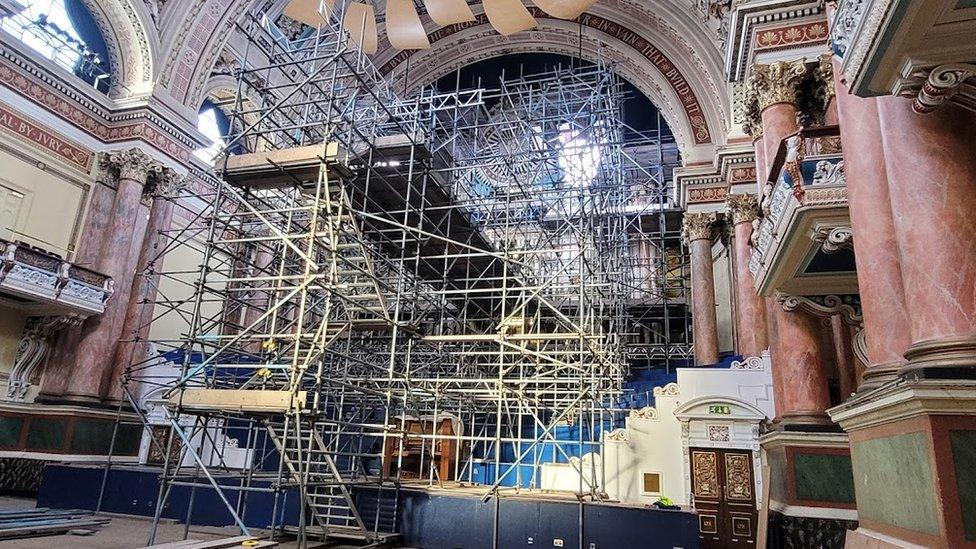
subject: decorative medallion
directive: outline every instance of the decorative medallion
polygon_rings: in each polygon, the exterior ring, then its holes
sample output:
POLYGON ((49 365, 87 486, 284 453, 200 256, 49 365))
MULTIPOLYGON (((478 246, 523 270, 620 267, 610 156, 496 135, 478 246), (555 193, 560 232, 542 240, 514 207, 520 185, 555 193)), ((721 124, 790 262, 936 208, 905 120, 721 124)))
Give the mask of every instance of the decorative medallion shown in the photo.
POLYGON ((708 440, 715 442, 730 442, 730 428, 726 425, 709 425, 707 428, 708 436, 708 440))

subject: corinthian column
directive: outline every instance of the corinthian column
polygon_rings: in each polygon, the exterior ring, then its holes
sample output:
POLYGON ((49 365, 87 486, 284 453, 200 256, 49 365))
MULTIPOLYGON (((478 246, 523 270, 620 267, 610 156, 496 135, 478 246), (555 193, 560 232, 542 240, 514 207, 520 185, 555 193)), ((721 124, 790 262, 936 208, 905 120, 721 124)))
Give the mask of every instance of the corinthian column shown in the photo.
POLYGON ((807 75, 807 68, 803 58, 790 62, 775 62, 770 64, 753 66, 749 84, 749 93, 755 97, 760 115, 762 126, 765 164, 769 167, 773 165, 777 151, 783 138, 797 130, 797 100, 798 86, 807 75))
POLYGON ((759 356, 768 346, 767 330, 764 306, 753 285, 753 279, 748 266, 751 253, 750 238, 752 231, 752 221, 758 217, 758 204, 756 196, 751 194, 735 194, 727 197, 727 205, 734 232, 733 249, 733 256, 736 336, 738 353, 744 357, 759 356))
POLYGON ((685 213, 683 220, 682 233, 690 252, 693 335, 696 365, 714 364, 719 361, 713 267, 711 250, 714 224, 716 220, 716 213, 685 213))
POLYGON ((115 292, 101 315, 91 317, 80 327, 80 331, 61 341, 69 348, 62 349, 61 358, 70 364, 70 379, 62 395, 50 394, 77 401, 99 401, 104 393, 103 386, 111 378, 113 351, 118 340, 129 300, 134 264, 142 242, 146 220, 146 207, 140 203, 148 174, 161 172, 161 166, 141 150, 134 148, 130 150, 111 152, 101 160, 110 173, 118 173, 115 197, 97 257, 95 269, 114 278, 115 292))
POLYGON ((958 106, 947 105, 931 114, 919 115, 912 111, 912 100, 896 97, 884 97, 877 100, 895 235, 898 249, 912 342, 905 356, 909 362, 903 373, 928 377, 970 377, 976 368, 976 220, 976 119, 976 115, 958 106))
POLYGON ((121 386, 117 381, 129 365, 141 363, 147 358, 145 341, 148 335, 149 324, 152 319, 159 278, 159 271, 163 259, 159 254, 165 242, 164 232, 170 228, 174 206, 173 199, 180 193, 186 178, 166 167, 161 174, 151 180, 146 194, 153 198, 138 258, 132 278, 131 289, 121 331, 121 338, 115 350, 114 365, 106 386, 107 398, 113 402, 122 399, 121 386))

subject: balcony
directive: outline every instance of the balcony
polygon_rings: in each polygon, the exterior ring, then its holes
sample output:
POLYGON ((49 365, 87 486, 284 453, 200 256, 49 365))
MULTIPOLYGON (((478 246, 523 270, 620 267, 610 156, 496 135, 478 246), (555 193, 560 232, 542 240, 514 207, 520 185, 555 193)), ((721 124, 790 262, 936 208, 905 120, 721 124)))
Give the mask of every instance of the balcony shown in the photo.
POLYGON ((853 236, 850 226, 845 175, 838 127, 832 126, 798 131, 782 140, 770 172, 778 175, 774 184, 767 185, 762 202, 763 216, 753 234, 753 251, 749 266, 759 295, 770 296, 779 293, 803 296, 833 294, 840 295, 857 293, 856 269, 854 263, 853 236))
POLYGON ((32 316, 70 315, 82 318, 103 313, 106 303, 113 293, 113 280, 107 276, 72 264, 56 255, 21 242, 12 242, 0 239, 0 248, 4 251, 0 263, 0 299, 12 306, 25 311, 32 316))

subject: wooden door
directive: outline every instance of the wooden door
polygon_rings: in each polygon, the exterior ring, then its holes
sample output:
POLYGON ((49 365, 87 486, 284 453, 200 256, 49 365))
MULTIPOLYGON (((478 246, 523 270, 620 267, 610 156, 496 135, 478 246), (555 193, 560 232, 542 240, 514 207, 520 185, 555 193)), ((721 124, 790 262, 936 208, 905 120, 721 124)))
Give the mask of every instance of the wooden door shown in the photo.
POLYGON ((701 545, 702 549, 721 548, 752 548, 756 547, 757 521, 754 488, 754 475, 751 452, 740 450, 702 449, 690 449, 691 463, 692 493, 695 507, 698 512, 701 545))

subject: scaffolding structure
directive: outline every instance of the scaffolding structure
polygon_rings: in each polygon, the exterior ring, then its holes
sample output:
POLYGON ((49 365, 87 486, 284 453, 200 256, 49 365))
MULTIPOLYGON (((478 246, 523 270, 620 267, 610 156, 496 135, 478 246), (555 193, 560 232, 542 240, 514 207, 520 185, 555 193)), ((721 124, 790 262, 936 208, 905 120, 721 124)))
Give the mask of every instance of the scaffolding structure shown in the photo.
POLYGON ((666 156, 676 149, 664 136, 630 131, 621 116, 627 95, 612 67, 602 62, 501 79, 498 89, 419 90, 407 96, 398 95, 337 24, 329 23, 295 41, 285 40, 267 19, 254 15, 239 28, 249 41, 238 62, 236 94, 221 105, 231 120, 225 151, 213 173, 196 173, 189 194, 176 201, 185 222, 168 232, 149 277, 188 285, 192 298, 172 298, 159 290, 153 323, 172 316, 189 326, 179 338, 147 337, 153 353, 129 366, 122 381, 126 404, 138 412, 162 469, 156 523, 176 490, 190 489, 189 523, 196 491, 215 493, 244 534, 250 496, 273 497, 272 528, 307 537, 349 538, 378 543, 396 536, 398 493, 403 484, 482 485, 486 499, 508 489, 540 489, 542 464, 553 461, 571 463, 579 475, 579 500, 603 500, 602 433, 619 425, 625 412, 620 401, 633 353, 654 361, 687 356, 688 343, 672 344, 674 330, 687 332, 687 319, 669 319, 669 309, 683 305, 686 273, 676 227, 666 156), (202 259, 200 269, 168 269, 164 255, 179 247, 194 248, 202 259), (405 473, 402 459, 419 455, 419 472, 405 473), (298 519, 288 522, 285 509, 297 500, 298 519))

